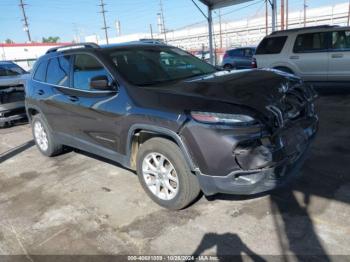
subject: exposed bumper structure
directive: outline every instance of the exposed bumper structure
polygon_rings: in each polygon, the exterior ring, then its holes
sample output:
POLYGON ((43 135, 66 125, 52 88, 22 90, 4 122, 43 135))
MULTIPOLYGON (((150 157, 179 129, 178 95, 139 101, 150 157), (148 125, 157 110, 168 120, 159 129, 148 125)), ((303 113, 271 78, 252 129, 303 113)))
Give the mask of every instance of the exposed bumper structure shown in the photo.
MULTIPOLYGON (((298 124, 294 123, 294 128, 287 128, 278 133, 272 140, 277 144, 266 145, 266 149, 270 150, 267 155, 265 164, 262 168, 250 169, 246 169, 247 165, 256 166, 262 163, 262 157, 253 147, 245 157, 250 160, 248 164, 238 170, 233 171, 226 175, 220 176, 202 174, 198 169, 197 175, 201 188, 205 195, 213 195, 217 193, 224 193, 242 195, 246 195, 255 194, 275 189, 286 184, 298 175, 301 167, 304 162, 311 142, 316 134, 318 126, 318 118, 316 117, 301 120, 298 124)), ((262 152, 266 157, 266 152, 262 152)))
POLYGON ((25 110, 24 101, 20 101, 16 102, 8 103, 0 105, 0 126, 4 126, 13 122, 24 119, 26 118, 26 114, 25 110))

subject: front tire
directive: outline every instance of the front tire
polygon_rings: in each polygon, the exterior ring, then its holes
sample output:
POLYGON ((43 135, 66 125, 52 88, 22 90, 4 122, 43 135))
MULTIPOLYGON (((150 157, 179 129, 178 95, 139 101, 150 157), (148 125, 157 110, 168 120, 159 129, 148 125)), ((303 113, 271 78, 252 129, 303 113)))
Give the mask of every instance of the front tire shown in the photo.
POLYGON ((57 143, 55 139, 46 122, 40 114, 33 116, 31 126, 32 124, 32 131, 35 142, 40 152, 44 155, 50 157, 57 155, 62 152, 63 148, 62 144, 57 143))
POLYGON ((200 187, 196 176, 191 171, 179 147, 173 142, 163 138, 152 138, 144 143, 140 148, 137 157, 137 172, 139 180, 143 188, 151 199, 158 204, 163 207, 174 210, 183 209, 193 202, 200 193, 200 187))
POLYGON ((233 65, 229 64, 226 64, 223 66, 224 70, 231 71, 231 70, 235 70, 235 67, 233 65))

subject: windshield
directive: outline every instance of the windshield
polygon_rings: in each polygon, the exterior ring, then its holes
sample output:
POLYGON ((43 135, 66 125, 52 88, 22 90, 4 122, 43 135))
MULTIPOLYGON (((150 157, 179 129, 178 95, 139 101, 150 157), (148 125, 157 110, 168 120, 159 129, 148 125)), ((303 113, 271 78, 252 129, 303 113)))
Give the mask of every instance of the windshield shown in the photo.
POLYGON ((186 52, 176 48, 157 48, 153 47, 148 49, 137 49, 133 48, 121 50, 113 50, 108 53, 117 67, 118 72, 129 82, 136 85, 143 86, 179 80, 212 73, 217 71, 213 66, 200 60, 186 52))
POLYGON ((15 64, 9 63, 7 64, 0 64, 0 77, 3 76, 13 76, 20 75, 26 73, 26 71, 22 69, 22 68, 15 64))

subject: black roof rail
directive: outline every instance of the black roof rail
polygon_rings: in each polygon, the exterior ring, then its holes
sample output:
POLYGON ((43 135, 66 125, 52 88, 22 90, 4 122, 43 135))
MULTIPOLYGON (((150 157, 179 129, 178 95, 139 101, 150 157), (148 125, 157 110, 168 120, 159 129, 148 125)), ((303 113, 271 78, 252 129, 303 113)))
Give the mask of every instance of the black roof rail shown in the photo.
POLYGON ((277 31, 271 33, 270 35, 275 35, 279 33, 290 32, 301 31, 311 29, 324 29, 335 28, 340 27, 337 25, 321 25, 317 26, 312 26, 308 27, 294 28, 285 30, 281 30, 277 31))
POLYGON ((99 48, 101 47, 97 44, 92 42, 88 42, 84 43, 80 43, 69 45, 59 46, 51 48, 47 50, 46 54, 55 52, 68 50, 78 48, 99 48))
POLYGON ((166 45, 166 44, 163 39, 140 39, 139 41, 144 43, 153 44, 166 45))

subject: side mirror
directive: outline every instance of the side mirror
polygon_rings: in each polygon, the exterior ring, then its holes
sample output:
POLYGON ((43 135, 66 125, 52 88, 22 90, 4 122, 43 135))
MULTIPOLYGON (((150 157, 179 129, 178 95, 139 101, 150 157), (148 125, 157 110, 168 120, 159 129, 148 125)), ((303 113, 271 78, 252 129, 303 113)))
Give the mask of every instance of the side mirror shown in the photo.
POLYGON ((99 90, 106 90, 111 89, 111 85, 110 85, 108 77, 104 75, 99 75, 101 76, 96 76, 91 78, 89 83, 90 87, 91 88, 99 90))

